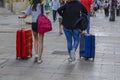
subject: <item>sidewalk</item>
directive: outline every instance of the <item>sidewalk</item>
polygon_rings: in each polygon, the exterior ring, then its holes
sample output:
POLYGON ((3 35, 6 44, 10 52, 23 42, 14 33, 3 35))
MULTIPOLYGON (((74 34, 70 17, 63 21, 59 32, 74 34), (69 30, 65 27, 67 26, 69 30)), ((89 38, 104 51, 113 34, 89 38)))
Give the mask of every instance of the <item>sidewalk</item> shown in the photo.
MULTIPOLYGON (((15 44, 16 35, 15 31, 19 28, 17 19, 16 20, 17 15, 9 15, 6 17, 6 21, 5 23, 4 20, 4 16, 0 14, 0 29, 1 27, 0 31, 0 69, 0 80, 120 80, 120 52, 120 34, 119 36, 120 31, 119 27, 120 23, 120 17, 116 17, 116 21, 114 22, 109 22, 109 18, 105 18, 103 14, 104 13, 97 13, 96 17, 91 17, 91 33, 96 35, 96 52, 95 61, 86 61, 83 59, 79 59, 79 55, 78 53, 79 49, 77 49, 76 56, 77 60, 73 63, 69 63, 67 60, 68 57, 66 49, 66 40, 64 35, 60 36, 58 36, 58 22, 53 23, 53 31, 49 32, 50 33, 45 34, 44 48, 43 59, 43 63, 41 64, 34 64, 33 62, 33 58, 26 60, 16 60, 15 53, 16 55, 15 44), (2 25, 4 24, 3 23, 8 25, 2 25), (9 23, 7 23, 8 20, 9 23), (8 31, 11 30, 11 32, 8 31)), ((30 24, 25 26, 30 27, 30 24)), ((50 19, 52 19, 50 15, 50 19)), ((33 53, 34 55, 34 51, 33 49, 33 53)))

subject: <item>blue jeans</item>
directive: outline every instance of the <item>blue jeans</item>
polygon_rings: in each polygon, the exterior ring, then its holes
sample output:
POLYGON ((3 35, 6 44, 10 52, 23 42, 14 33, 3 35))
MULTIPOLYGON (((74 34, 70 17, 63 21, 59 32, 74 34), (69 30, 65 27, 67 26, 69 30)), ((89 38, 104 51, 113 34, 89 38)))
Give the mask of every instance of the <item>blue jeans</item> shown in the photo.
POLYGON ((78 29, 72 29, 74 30, 68 29, 64 27, 63 29, 67 40, 67 43, 68 53, 71 53, 71 50, 74 49, 72 48, 77 49, 78 45, 79 45, 80 35, 80 30, 78 29))
POLYGON ((92 13, 88 12, 87 19, 88 17, 88 22, 87 29, 87 33, 91 32, 90 31, 90 14, 92 13))

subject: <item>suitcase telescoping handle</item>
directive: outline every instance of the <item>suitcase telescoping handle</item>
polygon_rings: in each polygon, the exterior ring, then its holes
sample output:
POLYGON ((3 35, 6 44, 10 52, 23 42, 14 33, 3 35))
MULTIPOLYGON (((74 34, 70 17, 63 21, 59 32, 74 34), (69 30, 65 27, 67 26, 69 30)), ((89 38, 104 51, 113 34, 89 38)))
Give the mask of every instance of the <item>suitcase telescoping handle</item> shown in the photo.
POLYGON ((22 20, 20 17, 18 21, 19 21, 19 28, 22 29, 22 23, 23 25, 22 20))
POLYGON ((24 20, 21 18, 19 18, 19 28, 22 29, 26 27, 22 26, 25 24, 23 24, 24 20))
POLYGON ((22 30, 23 26, 22 28, 23 24, 23 19, 21 18, 19 18, 19 22, 20 34, 20 57, 22 57, 22 30))

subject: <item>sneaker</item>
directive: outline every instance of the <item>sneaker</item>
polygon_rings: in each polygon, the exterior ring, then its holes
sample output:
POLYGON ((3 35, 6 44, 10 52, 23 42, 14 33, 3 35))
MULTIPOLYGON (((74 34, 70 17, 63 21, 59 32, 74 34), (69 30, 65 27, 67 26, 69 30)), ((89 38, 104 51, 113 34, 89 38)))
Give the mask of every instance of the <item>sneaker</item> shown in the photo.
POLYGON ((59 35, 62 35, 64 33, 60 32, 59 31, 59 35))
POLYGON ((71 55, 70 53, 72 61, 75 61, 76 57, 75 59, 75 50, 74 48, 71 52, 71 55))
POLYGON ((43 61, 41 59, 36 62, 39 64, 41 64, 43 61))
POLYGON ((38 58, 39 57, 35 57, 34 60, 34 62, 37 62, 38 58))
POLYGON ((73 61, 72 58, 68 58, 68 61, 71 62, 73 61))
POLYGON ((38 55, 35 55, 34 62, 37 62, 38 60, 38 55))

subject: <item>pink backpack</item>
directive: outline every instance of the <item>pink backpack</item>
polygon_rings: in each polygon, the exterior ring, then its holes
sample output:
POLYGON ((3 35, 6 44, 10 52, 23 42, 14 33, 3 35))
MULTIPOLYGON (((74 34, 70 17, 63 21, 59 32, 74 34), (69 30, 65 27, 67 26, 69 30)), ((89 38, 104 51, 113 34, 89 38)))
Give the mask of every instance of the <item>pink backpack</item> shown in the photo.
POLYGON ((38 16, 38 32, 41 34, 43 34, 52 30, 52 26, 51 22, 45 15, 41 14, 38 16))

